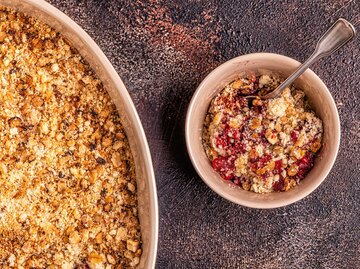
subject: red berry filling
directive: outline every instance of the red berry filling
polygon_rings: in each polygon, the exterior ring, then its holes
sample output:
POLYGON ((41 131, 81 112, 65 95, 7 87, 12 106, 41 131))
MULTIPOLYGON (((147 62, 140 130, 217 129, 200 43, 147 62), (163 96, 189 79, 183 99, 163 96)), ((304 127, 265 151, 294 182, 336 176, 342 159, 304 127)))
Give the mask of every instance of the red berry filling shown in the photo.
POLYGON ((212 165, 213 169, 219 173, 225 180, 230 180, 234 178, 234 158, 230 156, 231 157, 226 157, 220 156, 212 161, 212 165))
POLYGON ((259 188, 264 188, 270 191, 286 191, 304 178, 313 166, 314 160, 314 154, 320 147, 322 135, 322 123, 314 128, 308 125, 318 119, 303 107, 297 111, 294 105, 305 103, 299 102, 288 105, 284 108, 282 102, 291 102, 292 98, 284 98, 274 105, 270 102, 277 99, 265 100, 257 99, 249 102, 244 96, 271 90, 269 86, 259 86, 259 77, 249 76, 248 78, 234 82, 216 97, 209 111, 210 119, 214 119, 216 114, 217 118, 210 132, 211 139, 207 140, 216 142, 208 147, 213 149, 207 153, 212 161, 212 166, 225 180, 229 180, 245 189, 257 192, 263 192, 259 188), (304 113, 300 118, 297 113, 304 113))

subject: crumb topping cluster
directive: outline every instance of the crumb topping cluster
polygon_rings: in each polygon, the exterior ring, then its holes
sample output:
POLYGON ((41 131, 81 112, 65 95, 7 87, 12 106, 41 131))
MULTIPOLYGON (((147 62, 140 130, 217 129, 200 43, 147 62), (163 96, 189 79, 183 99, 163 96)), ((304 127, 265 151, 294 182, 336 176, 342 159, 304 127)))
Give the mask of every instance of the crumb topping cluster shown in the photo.
POLYGON ((278 191, 286 191, 298 184, 300 180, 304 178, 313 165, 315 155, 321 147, 323 129, 322 122, 311 109, 306 101, 304 92, 293 87, 286 89, 280 97, 263 101, 258 98, 249 103, 245 96, 268 92, 276 88, 280 83, 280 79, 276 77, 265 75, 260 76, 248 75, 229 84, 214 98, 209 108, 205 121, 203 135, 203 141, 204 147, 213 167, 225 180, 229 180, 247 190, 259 193, 278 191))
POLYGON ((101 82, 78 52, 57 32, 40 21, 6 8, 0 8, 0 105, 0 206, 0 268, 62 268, 66 269, 83 268, 133 268, 138 264, 141 253, 141 237, 137 209, 136 183, 134 165, 128 142, 117 111, 101 82))

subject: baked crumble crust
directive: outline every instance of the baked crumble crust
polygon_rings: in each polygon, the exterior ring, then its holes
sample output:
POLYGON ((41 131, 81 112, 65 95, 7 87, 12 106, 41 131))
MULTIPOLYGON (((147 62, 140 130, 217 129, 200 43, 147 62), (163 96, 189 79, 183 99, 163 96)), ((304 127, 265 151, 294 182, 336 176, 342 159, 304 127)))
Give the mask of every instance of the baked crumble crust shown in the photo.
POLYGON ((36 19, 10 9, 1 7, 0 12, 0 103, 2 108, 0 112, 0 206, 0 268, 133 268, 138 264, 141 253, 141 237, 137 209, 136 183, 134 165, 127 138, 121 123, 121 118, 101 82, 87 63, 71 45, 58 32, 36 19))

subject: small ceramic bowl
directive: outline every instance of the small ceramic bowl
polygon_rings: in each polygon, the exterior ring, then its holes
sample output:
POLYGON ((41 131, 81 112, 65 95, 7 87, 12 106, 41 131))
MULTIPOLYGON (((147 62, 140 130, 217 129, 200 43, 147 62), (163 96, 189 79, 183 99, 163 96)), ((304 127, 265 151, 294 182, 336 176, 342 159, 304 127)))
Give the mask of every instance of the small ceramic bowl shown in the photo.
POLYGON ((308 70, 296 80, 295 85, 304 91, 314 112, 322 119, 324 127, 323 144, 313 167, 306 177, 295 187, 286 192, 277 192, 265 194, 259 194, 244 190, 221 178, 219 174, 214 171, 205 153, 201 139, 204 120, 211 101, 223 88, 227 84, 237 78, 242 74, 253 72, 257 74, 277 74, 286 77, 292 73, 300 64, 298 61, 282 55, 267 53, 256 53, 238 57, 224 63, 210 73, 202 82, 193 96, 188 109, 185 134, 188 152, 195 169, 207 185, 214 191, 223 197, 235 203, 252 208, 273 208, 285 206, 304 198, 317 188, 327 176, 333 165, 337 155, 340 141, 340 126, 338 112, 334 101, 327 87, 313 71, 308 70))

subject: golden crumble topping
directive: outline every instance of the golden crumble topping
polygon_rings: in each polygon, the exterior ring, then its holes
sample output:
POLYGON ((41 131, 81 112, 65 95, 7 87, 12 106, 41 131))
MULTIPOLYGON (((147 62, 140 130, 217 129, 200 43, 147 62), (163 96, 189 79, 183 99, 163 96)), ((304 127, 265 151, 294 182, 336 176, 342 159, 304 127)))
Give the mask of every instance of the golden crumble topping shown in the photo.
POLYGON ((101 82, 78 52, 57 32, 40 21, 6 8, 0 8, 0 102, 1 106, 0 115, 0 204, 0 268, 133 268, 138 264, 141 253, 141 240, 140 227, 137 215, 137 203, 134 165, 128 142, 117 111, 101 82))
POLYGON ((249 104, 246 96, 274 90, 281 82, 281 78, 265 75, 257 76, 251 74, 228 84, 211 102, 204 124, 203 135, 203 146, 214 170, 218 172, 222 178, 246 190, 258 193, 265 193, 277 191, 287 191, 297 185, 313 167, 317 153, 321 147, 323 134, 323 123, 312 110, 308 103, 304 92, 292 86, 284 91, 279 97, 267 100, 255 99, 249 104))

